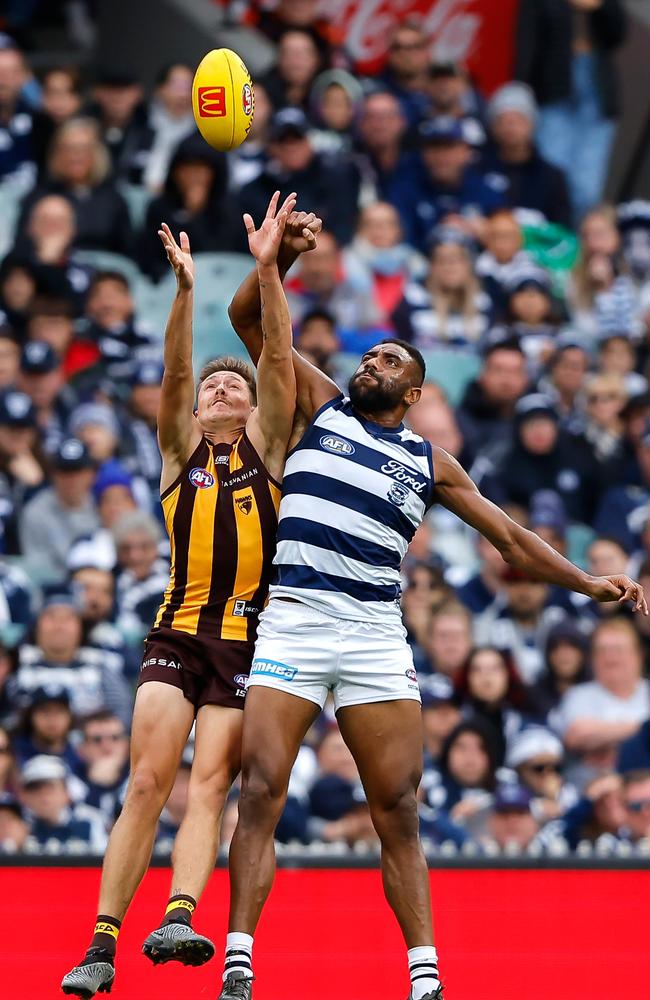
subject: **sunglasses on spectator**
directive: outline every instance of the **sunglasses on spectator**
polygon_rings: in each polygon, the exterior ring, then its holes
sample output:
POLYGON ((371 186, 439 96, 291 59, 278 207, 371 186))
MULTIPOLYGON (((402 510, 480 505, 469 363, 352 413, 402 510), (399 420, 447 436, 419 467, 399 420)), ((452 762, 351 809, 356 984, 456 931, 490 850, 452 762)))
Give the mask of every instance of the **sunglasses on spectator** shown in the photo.
POLYGON ((650 798, 646 798, 648 799, 643 799, 630 801, 626 803, 626 808, 630 811, 636 813, 640 813, 644 810, 650 810, 650 798))
POLYGON ((622 401, 621 397, 617 394, 612 392, 608 393, 594 393, 588 395, 587 400, 590 404, 601 402, 622 401))
POLYGON ((126 733, 122 732, 119 733, 115 732, 113 733, 95 734, 86 736, 86 741, 93 744, 98 744, 105 741, 117 742, 125 738, 126 733))
POLYGON ((562 769, 559 763, 539 763, 537 764, 528 764, 524 765, 528 770, 535 774, 541 775, 547 773, 560 774, 562 769))

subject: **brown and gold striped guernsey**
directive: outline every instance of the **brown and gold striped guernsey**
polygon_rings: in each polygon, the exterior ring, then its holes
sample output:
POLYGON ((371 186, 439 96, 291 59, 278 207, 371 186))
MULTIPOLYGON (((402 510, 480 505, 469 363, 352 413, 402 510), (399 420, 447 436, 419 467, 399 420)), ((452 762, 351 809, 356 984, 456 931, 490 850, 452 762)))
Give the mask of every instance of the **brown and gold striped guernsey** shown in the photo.
POLYGON ((234 444, 212 444, 204 437, 176 480, 160 497, 171 547, 171 569, 170 580, 151 632, 165 626, 193 635, 209 635, 221 639, 250 640, 255 639, 258 617, 266 602, 276 541, 280 486, 270 477, 244 431, 234 444))

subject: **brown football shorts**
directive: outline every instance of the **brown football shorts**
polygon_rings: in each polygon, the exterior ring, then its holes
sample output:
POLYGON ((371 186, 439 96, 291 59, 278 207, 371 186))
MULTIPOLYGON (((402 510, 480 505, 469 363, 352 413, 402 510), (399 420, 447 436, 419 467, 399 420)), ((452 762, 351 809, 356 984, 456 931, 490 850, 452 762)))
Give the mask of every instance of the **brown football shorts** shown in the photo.
POLYGON ((240 709, 244 708, 246 686, 254 652, 254 642, 230 640, 207 636, 197 636, 164 627, 148 634, 137 687, 149 681, 159 681, 179 688, 194 707, 196 712, 204 705, 211 704, 240 709))

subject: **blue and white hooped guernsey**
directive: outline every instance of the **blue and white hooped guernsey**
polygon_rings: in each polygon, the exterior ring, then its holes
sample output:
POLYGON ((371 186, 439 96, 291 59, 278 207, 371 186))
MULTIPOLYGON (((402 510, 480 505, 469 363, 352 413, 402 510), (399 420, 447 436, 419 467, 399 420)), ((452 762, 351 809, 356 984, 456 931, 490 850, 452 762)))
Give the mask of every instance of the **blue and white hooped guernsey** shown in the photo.
POLYGON ((337 617, 359 621, 376 621, 399 615, 400 566, 409 543, 432 501, 434 476, 430 444, 403 426, 389 430, 356 415, 349 399, 340 394, 317 412, 302 439, 286 460, 279 517, 278 540, 271 597, 289 597, 337 617))

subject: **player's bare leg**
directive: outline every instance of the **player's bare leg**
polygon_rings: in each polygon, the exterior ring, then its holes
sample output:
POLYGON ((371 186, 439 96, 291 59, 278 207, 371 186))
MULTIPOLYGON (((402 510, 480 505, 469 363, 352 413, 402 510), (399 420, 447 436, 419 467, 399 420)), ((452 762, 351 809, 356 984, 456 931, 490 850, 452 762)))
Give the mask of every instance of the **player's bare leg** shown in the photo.
POLYGON ((87 999, 99 991, 109 992, 114 977, 113 962, 121 922, 149 864, 159 816, 169 795, 193 721, 194 708, 178 688, 153 680, 138 688, 135 704, 131 740, 131 770, 124 806, 111 834, 103 866, 98 916, 92 942, 83 962, 63 978, 62 991, 87 999))
POLYGON ((239 807, 239 819, 230 850, 230 871, 231 899, 224 982, 220 1000, 250 997, 252 938, 273 882, 275 871, 274 832, 285 803, 290 773, 305 734, 320 712, 319 706, 293 695, 259 686, 248 688, 244 718, 242 753, 242 786, 239 807))
POLYGON ((341 708, 336 716, 343 736, 357 764, 373 822, 380 839, 382 876, 386 898, 398 921, 407 946, 412 985, 411 997, 415 1000, 435 1000, 442 995, 437 970, 437 958, 434 950, 428 869, 420 842, 416 795, 422 772, 422 723, 420 706, 416 701, 400 700, 341 708))
POLYGON ((206 704, 197 712, 194 755, 189 785, 186 812, 176 837, 172 858, 173 870, 171 892, 164 919, 160 927, 149 935, 143 946, 143 953, 156 964, 175 960, 187 965, 202 965, 214 955, 214 945, 209 939, 197 933, 192 927, 192 914, 214 868, 218 848, 222 813, 228 793, 240 767, 243 712, 237 709, 206 704))

